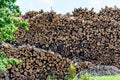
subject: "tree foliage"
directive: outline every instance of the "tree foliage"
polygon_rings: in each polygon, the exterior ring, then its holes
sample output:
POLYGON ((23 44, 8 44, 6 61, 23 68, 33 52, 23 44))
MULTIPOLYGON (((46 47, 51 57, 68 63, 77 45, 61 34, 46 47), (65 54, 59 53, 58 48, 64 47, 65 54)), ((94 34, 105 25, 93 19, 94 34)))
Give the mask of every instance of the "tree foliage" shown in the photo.
POLYGON ((16 0, 0 0, 0 41, 4 41, 9 39, 10 40, 15 40, 13 34, 14 34, 17 29, 18 31, 18 26, 22 26, 24 29, 28 29, 28 23, 25 21, 23 21, 17 17, 15 17, 21 15, 21 13, 19 7, 20 6, 15 5, 16 0))
POLYGON ((7 59, 5 54, 2 52, 0 52, 0 73, 4 71, 6 71, 6 69, 8 66, 15 65, 15 66, 21 63, 21 60, 18 60, 14 58, 11 58, 7 59))
MULTIPOLYGON (((24 29, 28 30, 28 24, 27 22, 20 19, 21 12, 20 11, 19 6, 15 5, 16 0, 0 0, 0 42, 2 41, 11 40, 15 40, 14 36, 13 35, 18 29, 19 26, 23 27, 24 29)), ((12 58, 8 58, 10 59, 4 58, 6 57, 5 53, 1 52, 0 53, 0 73, 6 70, 7 67, 11 65, 17 65, 22 61, 12 58)))

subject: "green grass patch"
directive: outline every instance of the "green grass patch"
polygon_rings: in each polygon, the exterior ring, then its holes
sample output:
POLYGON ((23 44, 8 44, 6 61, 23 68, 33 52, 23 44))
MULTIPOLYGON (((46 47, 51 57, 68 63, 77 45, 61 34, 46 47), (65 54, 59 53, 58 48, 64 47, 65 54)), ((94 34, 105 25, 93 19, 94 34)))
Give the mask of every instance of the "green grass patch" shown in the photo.
POLYGON ((77 77, 72 80, 120 80, 120 75, 111 75, 99 76, 90 76, 89 74, 85 74, 83 75, 79 78, 77 78, 77 77))
MULTIPOLYGON (((65 80, 120 80, 120 75, 112 75, 98 76, 92 76, 92 75, 87 73, 87 72, 83 74, 78 75, 80 74, 76 74, 76 69, 71 61, 69 68, 68 69, 69 73, 70 74, 65 76, 65 80), (79 76, 79 77, 78 78, 78 76, 79 76)), ((47 78, 47 80, 58 80, 60 79, 56 79, 55 76, 50 76, 50 74, 47 78)))
POLYGON ((95 80, 120 80, 120 75, 117 75, 113 76, 101 76, 91 77, 95 80))

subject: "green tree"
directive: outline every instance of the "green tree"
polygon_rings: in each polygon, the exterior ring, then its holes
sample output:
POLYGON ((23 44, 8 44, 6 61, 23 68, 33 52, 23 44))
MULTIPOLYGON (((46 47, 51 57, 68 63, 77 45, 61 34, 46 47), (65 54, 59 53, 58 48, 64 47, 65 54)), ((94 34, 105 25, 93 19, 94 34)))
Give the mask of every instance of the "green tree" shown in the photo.
POLYGON ((4 41, 9 39, 10 40, 15 40, 13 34, 16 33, 14 32, 18 30, 18 26, 22 26, 23 28, 28 30, 28 26, 27 28, 28 23, 25 21, 23 21, 17 17, 15 16, 19 16, 21 13, 19 7, 20 6, 15 5, 16 0, 0 0, 0 41, 4 41))
MULTIPOLYGON (((0 42, 8 40, 10 40, 14 41, 15 39, 13 35, 18 29, 19 26, 20 28, 20 26, 24 28, 22 29, 28 30, 28 23, 25 21, 21 20, 20 16, 21 14, 19 7, 20 6, 15 5, 16 0, 0 0, 0 42)), ((11 65, 16 65, 20 64, 21 61, 16 59, 12 58, 7 59, 5 53, 1 52, 0 53, 0 73, 6 71, 7 67, 11 65)))

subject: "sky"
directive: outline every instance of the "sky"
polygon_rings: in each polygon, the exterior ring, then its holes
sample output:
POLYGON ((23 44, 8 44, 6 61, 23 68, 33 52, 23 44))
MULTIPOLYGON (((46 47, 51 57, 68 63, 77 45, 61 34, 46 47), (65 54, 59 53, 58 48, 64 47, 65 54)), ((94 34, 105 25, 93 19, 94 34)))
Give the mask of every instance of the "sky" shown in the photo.
POLYGON ((51 11, 51 6, 53 10, 58 13, 64 14, 68 12, 71 12, 75 9, 73 8, 78 8, 80 7, 85 8, 85 7, 89 9, 94 8, 95 13, 96 12, 99 12, 100 9, 105 7, 106 6, 112 7, 117 6, 119 9, 120 7, 120 0, 17 0, 16 4, 19 5, 21 10, 23 14, 26 12, 34 10, 35 11, 40 11, 42 9, 45 11, 51 11))

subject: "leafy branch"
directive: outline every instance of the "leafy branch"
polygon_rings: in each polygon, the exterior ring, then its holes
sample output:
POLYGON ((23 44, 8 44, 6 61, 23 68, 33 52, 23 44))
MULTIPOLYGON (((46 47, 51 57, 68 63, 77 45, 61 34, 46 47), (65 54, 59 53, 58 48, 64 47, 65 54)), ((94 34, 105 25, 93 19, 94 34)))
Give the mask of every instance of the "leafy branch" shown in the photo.
MULTIPOLYGON (((21 14, 19 7, 20 6, 15 5, 16 0, 0 0, 0 42, 8 40, 10 40, 14 41, 15 39, 13 35, 18 29, 19 26, 20 28, 20 26, 24 28, 22 29, 28 30, 28 24, 27 22, 22 20, 19 18, 21 14)), ((4 72, 5 70, 6 72, 7 67, 13 65, 17 65, 21 63, 21 61, 14 58, 11 58, 7 59, 5 53, 1 52, 0 53, 0 73, 4 72)))

